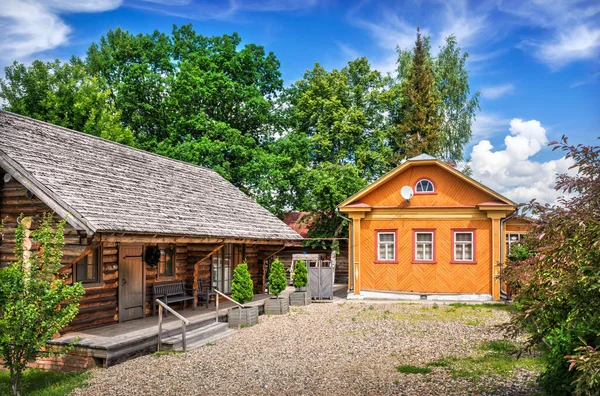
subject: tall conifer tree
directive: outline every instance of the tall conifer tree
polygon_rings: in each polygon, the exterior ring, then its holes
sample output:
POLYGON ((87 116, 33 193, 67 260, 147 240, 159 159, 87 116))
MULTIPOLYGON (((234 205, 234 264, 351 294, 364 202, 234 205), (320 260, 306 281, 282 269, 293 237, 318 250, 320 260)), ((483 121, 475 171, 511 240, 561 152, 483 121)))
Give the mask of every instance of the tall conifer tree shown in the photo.
POLYGON ((405 157, 412 157, 423 153, 427 153, 434 156, 440 153, 442 141, 440 132, 441 118, 439 107, 441 99, 435 87, 435 80, 432 63, 428 55, 427 48, 417 27, 417 38, 412 58, 412 63, 408 71, 407 76, 401 83, 400 92, 400 105, 396 113, 392 115, 393 129, 392 133, 395 162, 399 163, 405 157))

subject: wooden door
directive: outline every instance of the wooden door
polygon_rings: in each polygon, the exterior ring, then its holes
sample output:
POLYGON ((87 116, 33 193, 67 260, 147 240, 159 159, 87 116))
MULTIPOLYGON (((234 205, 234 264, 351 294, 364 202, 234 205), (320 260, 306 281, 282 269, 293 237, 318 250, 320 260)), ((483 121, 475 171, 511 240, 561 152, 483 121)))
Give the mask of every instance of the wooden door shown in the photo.
POLYGON ((142 254, 143 250, 143 245, 125 244, 121 244, 119 250, 119 322, 145 317, 145 278, 142 254))

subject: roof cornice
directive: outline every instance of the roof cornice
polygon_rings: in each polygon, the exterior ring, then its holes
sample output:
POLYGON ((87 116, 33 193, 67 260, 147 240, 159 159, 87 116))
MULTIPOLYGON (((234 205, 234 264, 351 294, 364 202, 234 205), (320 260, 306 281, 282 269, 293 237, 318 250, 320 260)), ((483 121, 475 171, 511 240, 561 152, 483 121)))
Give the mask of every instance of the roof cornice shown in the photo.
POLYGON ((83 230, 89 235, 93 235, 96 229, 83 218, 78 212, 74 210, 47 188, 28 172, 17 162, 10 158, 7 154, 0 150, 0 166, 20 183, 29 190, 37 197, 54 211, 58 215, 77 230, 83 230))

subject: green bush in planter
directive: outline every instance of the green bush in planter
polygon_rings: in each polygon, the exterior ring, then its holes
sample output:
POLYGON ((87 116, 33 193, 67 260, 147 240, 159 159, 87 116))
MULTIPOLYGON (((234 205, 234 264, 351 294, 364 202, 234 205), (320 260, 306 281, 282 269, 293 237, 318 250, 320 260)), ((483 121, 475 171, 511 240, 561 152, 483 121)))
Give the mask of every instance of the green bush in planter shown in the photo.
POLYGON ((252 300, 253 296, 253 282, 249 273, 247 264, 244 262, 236 267, 233 274, 232 287, 232 293, 231 298, 241 304, 252 300))
POLYGON ((296 265, 296 267, 293 276, 293 285, 298 288, 301 287, 306 287, 308 284, 308 274, 306 265, 303 260, 299 260, 296 265))
POLYGON ((276 259, 271 266, 271 270, 268 281, 269 283, 269 293, 274 294, 278 298, 279 294, 286 289, 287 284, 285 271, 283 263, 277 259, 276 259))

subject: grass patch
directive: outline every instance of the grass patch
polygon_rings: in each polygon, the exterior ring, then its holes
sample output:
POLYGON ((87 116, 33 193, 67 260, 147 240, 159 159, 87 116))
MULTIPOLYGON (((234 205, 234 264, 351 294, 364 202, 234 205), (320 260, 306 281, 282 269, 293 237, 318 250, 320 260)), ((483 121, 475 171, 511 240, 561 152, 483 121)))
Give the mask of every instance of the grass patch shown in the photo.
POLYGON ((427 374, 431 373, 431 369, 427 367, 421 367, 410 365, 400 365, 396 367, 396 370, 401 373, 408 374, 427 374))
POLYGON ((450 360, 446 359, 447 358, 443 358, 436 361, 430 362, 426 364, 426 367, 446 367, 450 364, 450 360))
POLYGON ((158 357, 170 355, 179 355, 183 353, 184 352, 179 351, 165 350, 154 352, 152 356, 158 357))
MULTIPOLYGON (((22 373, 20 388, 20 394, 24 395, 43 396, 61 396, 69 394, 72 390, 82 387, 86 385, 86 381, 90 376, 88 372, 68 373, 47 371, 35 369, 29 369, 22 373)), ((12 394, 10 379, 10 373, 2 368, 0 371, 0 395, 8 395, 12 394)))
POLYGON ((515 344, 508 340, 504 339, 505 340, 496 340, 483 342, 478 349, 482 350, 498 352, 513 352, 519 349, 515 344))

